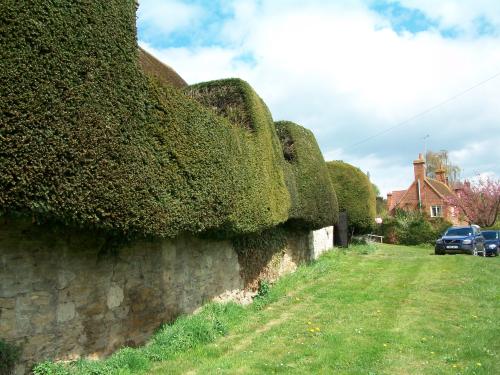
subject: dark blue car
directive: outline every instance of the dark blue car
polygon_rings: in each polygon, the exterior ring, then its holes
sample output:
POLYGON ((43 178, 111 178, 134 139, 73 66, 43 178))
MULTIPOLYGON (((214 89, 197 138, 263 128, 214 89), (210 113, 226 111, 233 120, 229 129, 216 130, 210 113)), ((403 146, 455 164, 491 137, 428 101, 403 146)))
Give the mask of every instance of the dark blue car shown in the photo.
POLYGON ((478 255, 479 252, 484 254, 485 246, 485 240, 478 225, 471 225, 469 226, 451 227, 447 229, 443 236, 435 242, 435 255, 443 255, 449 253, 464 253, 474 255, 478 255))
POLYGON ((487 255, 498 256, 500 244, 500 231, 498 230, 484 230, 486 231, 482 231, 483 236, 485 240, 484 244, 485 250, 485 256, 487 255))

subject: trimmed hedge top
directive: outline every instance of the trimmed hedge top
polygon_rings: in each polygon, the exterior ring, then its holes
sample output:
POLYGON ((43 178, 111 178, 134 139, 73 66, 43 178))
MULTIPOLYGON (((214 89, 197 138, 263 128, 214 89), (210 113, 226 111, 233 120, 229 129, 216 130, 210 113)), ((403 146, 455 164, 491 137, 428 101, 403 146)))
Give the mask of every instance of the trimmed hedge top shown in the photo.
POLYGON ((25 2, 6 0, 1 3, 2 46, 0 64, 0 213, 32 215, 41 221, 49 220, 77 226, 101 229, 111 233, 157 237, 174 237, 184 233, 209 233, 224 237, 259 232, 290 220, 308 228, 317 228, 335 223, 337 211, 334 191, 325 171, 324 161, 312 133, 294 124, 286 122, 276 124, 286 148, 284 152, 269 110, 263 101, 247 83, 238 79, 214 81, 181 88, 185 83, 163 66, 149 66, 152 60, 142 51, 138 52, 135 25, 136 0, 97 0, 90 2, 50 2, 43 0, 25 2))
POLYGON ((144 73, 153 78, 158 80, 161 83, 167 85, 171 85, 177 88, 183 88, 187 86, 187 84, 183 78, 173 69, 160 61, 143 49, 139 47, 138 51, 138 55, 139 63, 144 73))
POLYGON ((196 97, 203 105, 177 89, 146 78, 138 64, 135 22, 136 2, 120 0, 83 2, 48 2, 44 0, 25 2, 6 0, 0 5, 0 21, 2 25, 0 129, 0 210, 6 213, 25 213, 43 220, 53 220, 67 224, 101 229, 112 232, 150 236, 174 237, 182 233, 214 232, 226 236, 259 231, 286 221, 290 203, 283 176, 281 151, 272 120, 265 104, 244 81, 232 80, 198 85, 190 89, 190 93, 208 91, 196 97), (230 89, 225 104, 235 100, 247 126, 238 126, 228 113, 231 105, 221 104, 223 118, 204 106, 218 90, 230 89))
POLYGON ((336 194, 329 175, 328 169, 313 133, 309 130, 289 121, 280 121, 275 123, 279 138, 281 142, 284 156, 286 162, 284 167, 287 186, 290 193, 292 203, 289 214, 289 221, 300 226, 305 229, 317 229, 335 224, 338 218, 338 204, 336 194))
POLYGON ((234 196, 235 200, 234 208, 231 217, 235 227, 233 231, 239 233, 247 233, 259 231, 263 228, 274 226, 287 220, 290 203, 290 198, 285 184, 283 168, 283 158, 280 145, 271 115, 266 105, 246 81, 238 79, 225 79, 192 85, 186 89, 188 95, 231 123, 238 138, 238 144, 240 152, 236 160, 238 164, 237 183, 239 189, 234 196))
POLYGON ((341 212, 346 211, 348 216, 348 224, 350 228, 354 229, 355 233, 365 233, 371 230, 375 222, 376 208, 376 197, 371 183, 368 178, 360 169, 342 161, 331 161, 327 163, 333 185, 337 194, 339 209, 341 212))

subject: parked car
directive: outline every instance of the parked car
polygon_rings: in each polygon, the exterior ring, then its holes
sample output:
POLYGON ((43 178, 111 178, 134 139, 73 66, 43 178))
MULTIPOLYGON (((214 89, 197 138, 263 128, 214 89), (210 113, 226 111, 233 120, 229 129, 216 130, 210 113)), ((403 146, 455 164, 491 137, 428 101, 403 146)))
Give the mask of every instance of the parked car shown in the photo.
POLYGON ((486 231, 482 231, 483 236, 485 240, 484 244, 485 250, 485 256, 490 255, 494 256, 498 256, 499 252, 500 242, 500 230, 484 230, 486 231))
POLYGON ((469 226, 455 226, 448 228, 441 238, 438 239, 435 244, 435 255, 443 255, 447 253, 465 253, 473 255, 478 255, 479 251, 484 254, 485 245, 484 238, 478 225, 471 225, 469 226))

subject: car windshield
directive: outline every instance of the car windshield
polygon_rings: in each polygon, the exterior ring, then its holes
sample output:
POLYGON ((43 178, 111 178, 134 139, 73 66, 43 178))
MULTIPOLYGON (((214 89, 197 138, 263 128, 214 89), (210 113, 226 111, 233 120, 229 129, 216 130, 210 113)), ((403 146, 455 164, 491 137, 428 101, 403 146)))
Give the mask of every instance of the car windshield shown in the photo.
POLYGON ((488 240, 493 240, 497 238, 497 233, 494 231, 484 231, 486 232, 482 232, 484 238, 488 240))
POLYGON ((470 228, 451 228, 447 230, 446 235, 449 236, 468 236, 472 235, 472 229, 470 228))

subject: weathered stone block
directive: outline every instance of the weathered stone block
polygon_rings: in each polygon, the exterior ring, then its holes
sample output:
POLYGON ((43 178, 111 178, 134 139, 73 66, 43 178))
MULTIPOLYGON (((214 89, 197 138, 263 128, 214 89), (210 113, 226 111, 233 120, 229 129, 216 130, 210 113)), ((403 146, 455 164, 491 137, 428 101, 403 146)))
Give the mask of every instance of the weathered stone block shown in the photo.
POLYGON ((107 296, 107 305, 109 309, 113 309, 117 307, 122 303, 124 298, 123 289, 119 286, 115 284, 109 288, 107 296))
POLYGON ((74 303, 70 302, 58 305, 56 314, 57 316, 57 322, 59 323, 63 323, 72 320, 75 316, 75 307, 74 303))

